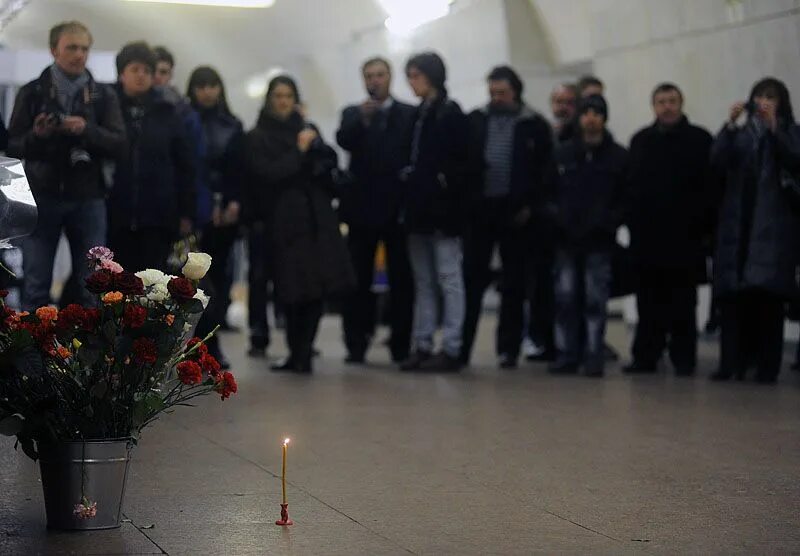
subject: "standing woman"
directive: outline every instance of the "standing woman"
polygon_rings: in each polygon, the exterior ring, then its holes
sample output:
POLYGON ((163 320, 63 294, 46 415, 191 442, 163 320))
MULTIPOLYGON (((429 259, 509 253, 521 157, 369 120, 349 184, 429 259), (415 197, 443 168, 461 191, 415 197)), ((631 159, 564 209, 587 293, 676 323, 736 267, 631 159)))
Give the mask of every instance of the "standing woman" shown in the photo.
MULTIPOLYGON (((241 206, 240 201, 242 156, 244 135, 241 121, 231 113, 226 97, 224 84, 217 71, 207 65, 194 69, 189 79, 187 95, 193 108, 199 115, 206 147, 198 182, 196 221, 201 230, 201 249, 212 256, 213 262, 208 275, 212 292, 210 304, 198 327, 198 334, 205 335, 217 324, 224 325, 229 304, 232 275, 230 268, 232 248, 237 236, 241 206)), ((226 362, 219 348, 217 340, 214 336, 209 345, 213 355, 225 366, 226 362)))
POLYGON ((784 303, 797 294, 796 271, 798 260, 800 221, 797 203, 788 184, 800 178, 800 128, 795 123, 788 90, 782 81, 767 77, 754 85, 748 103, 738 102, 730 108, 730 118, 716 139, 712 149, 712 163, 728 173, 720 211, 714 289, 719 302, 721 318, 721 357, 719 370, 711 377, 715 380, 742 379, 748 368, 754 365, 757 370, 756 380, 761 383, 774 383, 780 371, 783 347, 784 303), (743 113, 748 117, 741 128, 735 124, 743 113))
MULTIPOLYGON (((248 222, 260 224, 265 231, 265 246, 250 245, 251 268, 271 263, 270 272, 278 297, 286 309, 286 333, 290 354, 286 361, 271 368, 280 371, 311 372, 312 347, 323 308, 323 300, 326 296, 344 293, 353 287, 355 280, 346 246, 339 230, 337 218, 331 206, 331 172, 337 165, 336 153, 322 140, 315 126, 307 123, 299 111, 300 97, 296 83, 289 76, 277 76, 270 81, 265 102, 256 126, 246 137, 245 153, 248 176, 245 199, 248 222)), ((251 296, 264 298, 260 289, 267 286, 254 281, 251 274, 251 296)))

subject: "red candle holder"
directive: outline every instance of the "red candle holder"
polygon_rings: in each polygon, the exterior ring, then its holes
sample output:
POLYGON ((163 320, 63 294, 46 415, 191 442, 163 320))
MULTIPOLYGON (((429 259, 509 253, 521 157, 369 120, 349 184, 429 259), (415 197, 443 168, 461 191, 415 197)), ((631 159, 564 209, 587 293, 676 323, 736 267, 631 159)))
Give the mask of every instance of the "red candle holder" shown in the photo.
POLYGON ((280 503, 281 509, 281 519, 276 521, 276 525, 283 526, 288 526, 293 525, 293 521, 289 518, 288 511, 288 503, 280 503))

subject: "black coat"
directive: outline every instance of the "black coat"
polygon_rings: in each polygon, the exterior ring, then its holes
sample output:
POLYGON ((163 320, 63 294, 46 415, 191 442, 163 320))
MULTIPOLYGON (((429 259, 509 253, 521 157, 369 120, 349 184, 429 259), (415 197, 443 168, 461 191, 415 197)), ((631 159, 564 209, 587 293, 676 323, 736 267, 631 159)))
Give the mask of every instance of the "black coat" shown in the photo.
POLYGON ((421 121, 421 129, 415 146, 416 129, 412 130, 411 155, 411 164, 407 179, 405 206, 405 222, 410 233, 431 234, 437 232, 452 236, 461 235, 464 226, 467 179, 469 173, 468 158, 469 153, 468 142, 469 126, 467 118, 457 103, 444 97, 438 98, 428 108, 423 104, 418 107, 415 123, 421 121))
POLYGON ((111 230, 130 229, 149 227, 162 228, 177 233, 180 218, 194 220, 196 212, 195 169, 192 146, 187 136, 185 125, 178 113, 174 104, 164 99, 160 92, 152 89, 140 99, 132 99, 126 96, 118 84, 116 88, 129 140, 127 153, 117 160, 113 176, 113 184, 109 200, 109 226, 111 230))
POLYGON ((243 175, 243 161, 244 133, 241 121, 235 116, 223 110, 220 105, 210 109, 197 109, 202 127, 205 149, 203 161, 202 173, 198 188, 198 221, 204 223, 210 220, 213 207, 213 194, 222 194, 222 206, 232 201, 240 201, 243 175))
MULTIPOLYGON (((542 188, 546 170, 551 161, 553 146, 553 135, 550 126, 541 115, 523 105, 514 129, 513 149, 511 160, 511 167, 509 201, 509 218, 513 218, 524 207, 530 208, 533 202, 534 194, 542 188)), ((469 151, 470 165, 468 193, 472 210, 480 210, 484 199, 484 183, 487 166, 485 151, 489 114, 488 109, 484 108, 470 113, 469 117, 470 133, 470 142, 469 151)))
POLYGON ((706 130, 692 125, 685 117, 671 129, 662 129, 656 123, 639 131, 631 140, 630 151, 631 191, 631 209, 628 221, 631 237, 631 252, 637 264, 657 268, 684 270, 702 273, 698 278, 705 274, 705 256, 703 244, 706 235, 710 233, 713 219, 709 215, 712 186, 709 159, 712 137, 706 130))
POLYGON ((395 100, 385 115, 375 115, 367 127, 362 120, 360 105, 346 107, 342 114, 340 127, 336 135, 337 143, 350 153, 349 169, 353 180, 341 193, 340 216, 351 226, 379 229, 397 223, 402 200, 404 184, 400 180, 401 171, 408 164, 411 129, 414 121, 415 107, 395 100))
POLYGON ((545 213, 554 226, 556 245, 595 250, 612 250, 616 243, 615 236, 617 228, 623 224, 629 202, 628 161, 628 152, 614 141, 610 133, 606 132, 602 143, 595 148, 589 148, 578 137, 555 148, 553 163, 549 172, 545 213))
POLYGON ((796 272, 800 253, 800 221, 796 206, 781 186, 781 170, 800 177, 800 125, 787 126, 775 133, 768 131, 759 135, 750 121, 744 128, 731 129, 726 126, 721 130, 712 147, 712 163, 727 173, 719 217, 715 266, 714 294, 722 296, 750 289, 757 289, 789 298, 797 294, 796 272))
POLYGON ((274 265, 273 274, 278 297, 286 304, 309 302, 349 291, 356 284, 346 244, 339 230, 339 224, 331 205, 331 173, 337 163, 335 151, 318 139, 305 154, 297 148, 297 136, 306 124, 297 113, 284 122, 263 111, 256 126, 246 137, 245 153, 248 177, 245 194, 246 202, 256 209, 249 219, 266 222, 274 265))
POLYGON ((8 156, 25 160, 26 175, 35 196, 43 195, 54 196, 70 200, 101 198, 105 195, 106 186, 102 174, 103 160, 120 156, 126 149, 126 133, 117 97, 110 87, 95 82, 91 76, 81 96, 79 105, 72 115, 83 116, 87 122, 85 133, 79 138, 56 134, 47 138, 37 137, 33 131, 34 120, 40 114, 64 113, 64 109, 59 105, 51 74, 51 68, 46 68, 39 78, 23 86, 17 95, 8 130, 8 156), (75 147, 84 149, 91 155, 91 162, 75 168, 70 162, 70 152, 75 147))

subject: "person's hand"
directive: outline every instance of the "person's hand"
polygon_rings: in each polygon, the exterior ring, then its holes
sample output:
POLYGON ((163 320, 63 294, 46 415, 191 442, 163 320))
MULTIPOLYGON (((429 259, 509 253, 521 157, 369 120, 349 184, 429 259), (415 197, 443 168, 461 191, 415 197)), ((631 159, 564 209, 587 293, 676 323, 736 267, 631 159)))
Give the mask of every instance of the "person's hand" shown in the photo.
POLYGON ((312 129, 304 129, 298 133, 297 140, 297 146, 300 151, 304 153, 310 149, 312 143, 318 136, 317 132, 312 129))
POLYGON ((735 124, 745 109, 745 103, 740 101, 735 103, 731 106, 730 111, 729 120, 731 124, 735 124))
POLYGON ((56 128, 55 122, 44 113, 41 113, 35 117, 33 128, 33 132, 35 136, 42 138, 46 138, 52 135, 56 128))
POLYGON ((233 225, 238 222, 240 213, 241 207, 239 203, 235 201, 231 201, 226 207, 222 215, 221 220, 223 225, 233 225))
POLYGON ((185 237, 191 234, 193 229, 193 224, 191 218, 181 217, 179 225, 179 232, 181 237, 185 237))
POLYGON ((361 115, 363 120, 367 123, 372 117, 380 108, 380 103, 370 98, 362 103, 360 106, 361 115))
POLYGON ((72 135, 81 135, 85 131, 87 122, 83 117, 77 116, 68 116, 63 119, 60 130, 72 135))
POLYGON ((765 101, 758 104, 757 114, 769 128, 773 133, 777 128, 777 106, 775 102, 769 101, 765 101))
POLYGON ((525 206, 514 216, 513 221, 513 225, 518 228, 524 227, 530 220, 532 213, 530 207, 525 206))

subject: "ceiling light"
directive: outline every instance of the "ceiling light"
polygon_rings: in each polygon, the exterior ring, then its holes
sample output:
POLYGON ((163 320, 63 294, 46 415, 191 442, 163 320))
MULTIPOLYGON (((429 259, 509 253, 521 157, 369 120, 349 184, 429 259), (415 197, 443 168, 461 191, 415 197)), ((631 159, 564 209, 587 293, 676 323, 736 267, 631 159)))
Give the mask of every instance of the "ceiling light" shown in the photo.
POLYGON ((155 3, 161 3, 180 4, 202 6, 235 7, 236 8, 267 8, 273 6, 276 0, 126 0, 131 1, 155 3))
POLYGON ((388 15, 385 21, 385 27, 394 34, 401 36, 409 36, 420 26, 448 15, 450 8, 451 0, 378 0, 388 15))

